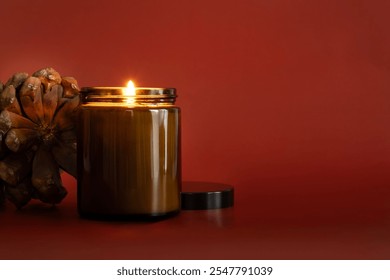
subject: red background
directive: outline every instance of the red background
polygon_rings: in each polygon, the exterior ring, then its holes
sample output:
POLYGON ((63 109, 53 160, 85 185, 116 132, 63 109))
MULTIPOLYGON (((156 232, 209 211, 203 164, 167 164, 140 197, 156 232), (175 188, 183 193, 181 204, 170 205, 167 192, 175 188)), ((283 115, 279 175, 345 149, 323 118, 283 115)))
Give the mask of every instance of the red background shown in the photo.
MULTIPOLYGON (((228 225, 217 225, 209 216, 217 212, 186 212, 172 220, 147 226, 131 225, 141 237, 146 227, 162 232, 169 242, 194 237, 193 229, 185 230, 191 220, 198 229, 205 228, 202 242, 218 244, 208 250, 196 244, 181 254, 180 247, 164 254, 164 247, 153 256, 162 258, 390 258, 390 131, 389 127, 390 107, 390 1, 285 0, 197 1, 166 0, 122 1, 93 1, 1 0, 0 80, 4 82, 16 71, 31 72, 50 65, 62 74, 76 76, 81 86, 122 86, 131 78, 140 86, 177 87, 179 96, 178 105, 182 107, 183 147, 183 179, 221 182, 234 185, 236 189, 236 208, 220 212, 228 225), (222 249, 227 243, 233 246, 229 253, 222 249), (175 231, 164 230, 171 222, 175 231)), ((12 240, 0 256, 15 258, 94 258, 91 248, 67 241, 74 254, 36 248, 26 255, 15 253, 20 246, 15 224, 24 222, 26 231, 37 221, 34 238, 38 240, 42 229, 51 230, 50 222, 43 218, 53 214, 28 207, 20 213, 8 205, 3 215, 3 234, 12 240)), ((64 228, 74 227, 76 232, 80 222, 75 212, 75 183, 66 177, 66 186, 71 193, 54 215, 63 217, 64 228)), ((101 250, 100 258, 148 258, 139 246, 134 255, 123 253, 113 245, 101 250)), ((118 244, 125 239, 117 225, 99 224, 104 234, 114 230, 118 244)), ((156 247, 151 236, 141 240, 156 247)))

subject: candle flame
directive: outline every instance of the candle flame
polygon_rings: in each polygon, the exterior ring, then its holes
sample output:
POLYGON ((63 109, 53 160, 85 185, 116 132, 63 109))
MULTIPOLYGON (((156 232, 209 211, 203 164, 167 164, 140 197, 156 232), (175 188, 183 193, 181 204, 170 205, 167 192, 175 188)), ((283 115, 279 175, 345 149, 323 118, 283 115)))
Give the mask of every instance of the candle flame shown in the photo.
POLYGON ((130 79, 127 84, 127 86, 125 90, 125 95, 131 96, 135 96, 136 95, 135 90, 135 86, 134 84, 130 79))
POLYGON ((134 104, 135 102, 136 89, 134 84, 130 79, 127 84, 127 87, 123 88, 122 91, 123 95, 126 96, 126 103, 129 104, 134 104))

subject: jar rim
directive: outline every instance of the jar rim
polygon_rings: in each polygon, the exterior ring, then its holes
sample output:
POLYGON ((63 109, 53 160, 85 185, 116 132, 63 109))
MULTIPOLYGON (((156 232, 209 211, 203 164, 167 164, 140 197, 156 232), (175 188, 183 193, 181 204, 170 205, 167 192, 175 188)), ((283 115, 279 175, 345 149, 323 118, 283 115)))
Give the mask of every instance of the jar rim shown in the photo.
POLYGON ((141 87, 135 87, 135 95, 126 94, 126 87, 82 87, 80 91, 81 97, 83 103, 96 102, 126 102, 130 99, 135 101, 139 103, 169 103, 173 104, 177 97, 175 88, 163 88, 141 87))
MULTIPOLYGON (((129 96, 124 93, 127 88, 125 87, 82 87, 80 91, 82 94, 90 96, 93 95, 101 96, 104 95, 110 96, 114 95, 129 96)), ((160 95, 170 97, 176 97, 176 88, 167 88, 147 87, 135 87, 135 96, 153 96, 160 95)))

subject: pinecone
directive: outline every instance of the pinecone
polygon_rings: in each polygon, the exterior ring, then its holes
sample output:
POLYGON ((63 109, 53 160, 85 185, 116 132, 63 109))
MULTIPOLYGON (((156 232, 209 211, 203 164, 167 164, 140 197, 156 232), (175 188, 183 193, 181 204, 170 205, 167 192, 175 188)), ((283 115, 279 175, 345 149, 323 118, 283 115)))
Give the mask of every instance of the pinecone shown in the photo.
POLYGON ((79 90, 76 79, 69 77, 61 77, 59 73, 51 68, 46 68, 33 73, 31 77, 26 73, 16 73, 4 85, 0 83, 0 178, 2 182, 0 186, 0 203, 4 196, 19 208, 24 207, 33 197, 45 203, 55 204, 60 203, 67 193, 61 182, 60 168, 76 177, 76 135, 75 131, 76 113, 79 103, 79 90))

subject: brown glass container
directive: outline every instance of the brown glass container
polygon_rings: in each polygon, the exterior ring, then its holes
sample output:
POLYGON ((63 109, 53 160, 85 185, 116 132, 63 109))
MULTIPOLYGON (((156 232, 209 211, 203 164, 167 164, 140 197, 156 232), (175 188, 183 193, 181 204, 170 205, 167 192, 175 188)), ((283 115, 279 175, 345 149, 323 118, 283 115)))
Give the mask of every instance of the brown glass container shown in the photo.
POLYGON ((78 140, 78 210, 81 217, 102 218, 159 217, 177 213, 180 209, 181 172, 180 149, 180 109, 174 105, 176 97, 175 89, 151 88, 136 88, 135 95, 126 95, 125 88, 115 88, 96 87, 81 89, 82 103, 79 117, 78 140))

